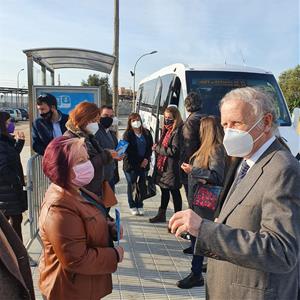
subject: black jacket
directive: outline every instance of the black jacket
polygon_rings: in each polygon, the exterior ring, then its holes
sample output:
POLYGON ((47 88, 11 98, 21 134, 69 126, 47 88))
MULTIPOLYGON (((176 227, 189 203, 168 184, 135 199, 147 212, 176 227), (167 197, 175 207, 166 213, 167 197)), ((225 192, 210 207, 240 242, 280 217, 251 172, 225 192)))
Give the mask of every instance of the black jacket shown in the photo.
MULTIPOLYGON (((32 127, 32 140, 33 148, 35 152, 41 155, 44 155, 44 152, 46 148, 50 142, 53 138, 53 123, 50 121, 46 120, 41 117, 39 117, 34 120, 32 127)), ((68 120, 68 115, 64 114, 59 111, 58 111, 61 116, 61 120, 59 122, 62 133, 63 135, 66 130, 66 123, 68 120)))
MULTIPOLYGON (((103 149, 114 150, 115 150, 116 147, 118 143, 118 141, 115 135, 112 131, 106 132, 105 128, 100 124, 99 125, 99 130, 96 132, 95 137, 99 144, 103 149)), ((112 180, 112 178, 114 178, 115 173, 115 169, 117 165, 116 161, 112 161, 111 163, 104 166, 104 179, 108 181, 112 180)))
POLYGON ((138 154, 138 150, 137 145, 136 136, 133 130, 126 130, 123 136, 123 139, 129 143, 128 147, 125 153, 125 156, 123 162, 123 169, 125 172, 136 171, 140 171, 144 170, 148 171, 150 168, 150 164, 151 156, 152 152, 153 140, 152 136, 149 130, 143 128, 143 133, 142 133, 145 139, 146 143, 146 151, 144 157, 140 157, 138 154), (141 162, 146 158, 148 161, 148 165, 143 170, 140 166, 141 162))
POLYGON ((23 171, 20 158, 20 153, 24 145, 24 140, 20 140, 16 141, 13 137, 1 134, 0 137, 0 208, 5 215, 17 215, 23 213, 27 208, 27 203, 25 195, 23 193, 23 186, 25 185, 23 171))
MULTIPOLYGON (((200 145, 200 140, 199 131, 201 119, 204 115, 199 111, 195 111, 197 112, 192 112, 186 120, 182 128, 182 136, 180 139, 180 164, 184 163, 182 162, 188 163, 192 155, 199 149, 200 145)), ((180 174, 182 183, 187 184, 187 175, 182 171, 180 171, 180 174)))
POLYGON ((167 160, 164 167, 164 170, 161 174, 156 167, 154 173, 155 175, 155 181, 160 187, 170 189, 180 189, 181 185, 179 173, 180 173, 180 166, 179 161, 180 157, 179 146, 179 141, 181 134, 182 126, 173 131, 171 135, 169 141, 167 149, 161 145, 161 141, 157 146, 155 151, 157 155, 159 154, 167 156, 167 160))
POLYGON ((11 288, 17 288, 12 290, 5 284, 5 280, 0 280, 1 299, 16 299, 31 300, 35 299, 33 283, 27 252, 22 242, 12 227, 8 222, 5 216, 0 212, 0 230, 4 235, 0 234, 0 266, 2 263, 4 274, 0 274, 0 277, 3 278, 2 276, 9 275, 7 279, 9 284, 11 288), (12 249, 12 252, 8 250, 9 245, 12 249), (14 262, 16 258, 17 262, 14 262))

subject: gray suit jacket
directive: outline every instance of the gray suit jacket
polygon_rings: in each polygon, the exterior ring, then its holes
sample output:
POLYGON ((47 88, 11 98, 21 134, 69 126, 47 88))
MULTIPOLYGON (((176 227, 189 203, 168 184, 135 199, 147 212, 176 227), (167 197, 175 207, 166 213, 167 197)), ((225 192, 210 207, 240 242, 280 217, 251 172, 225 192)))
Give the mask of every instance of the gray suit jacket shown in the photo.
POLYGON ((217 223, 206 220, 202 223, 196 245, 195 253, 210 257, 208 266, 207 283, 207 299, 215 299, 258 300, 265 299, 292 300, 297 299, 298 285, 298 243, 300 239, 300 171, 299 162, 284 148, 275 140, 238 185, 230 190, 223 206, 217 223))

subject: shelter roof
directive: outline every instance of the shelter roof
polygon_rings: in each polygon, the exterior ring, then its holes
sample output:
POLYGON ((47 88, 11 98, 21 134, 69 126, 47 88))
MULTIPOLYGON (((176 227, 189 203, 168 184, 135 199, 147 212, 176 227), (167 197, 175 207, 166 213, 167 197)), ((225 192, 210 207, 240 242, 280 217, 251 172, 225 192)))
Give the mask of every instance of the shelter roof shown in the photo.
POLYGON ((56 69, 68 68, 87 69, 93 70, 105 73, 110 74, 115 61, 115 56, 95 51, 83 49, 69 48, 36 48, 34 49, 28 49, 22 51, 28 56, 32 56, 33 60, 37 63, 44 66, 49 70, 52 71, 56 69))

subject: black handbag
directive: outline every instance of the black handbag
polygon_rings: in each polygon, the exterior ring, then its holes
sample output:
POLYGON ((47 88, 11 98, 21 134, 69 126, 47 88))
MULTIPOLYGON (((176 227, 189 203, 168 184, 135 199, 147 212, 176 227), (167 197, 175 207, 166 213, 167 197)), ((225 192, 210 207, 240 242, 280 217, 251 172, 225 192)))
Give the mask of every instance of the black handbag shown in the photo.
POLYGON ((144 178, 139 177, 139 180, 137 181, 136 190, 136 196, 138 201, 144 201, 144 200, 155 196, 156 194, 156 186, 153 177, 148 175, 144 178))

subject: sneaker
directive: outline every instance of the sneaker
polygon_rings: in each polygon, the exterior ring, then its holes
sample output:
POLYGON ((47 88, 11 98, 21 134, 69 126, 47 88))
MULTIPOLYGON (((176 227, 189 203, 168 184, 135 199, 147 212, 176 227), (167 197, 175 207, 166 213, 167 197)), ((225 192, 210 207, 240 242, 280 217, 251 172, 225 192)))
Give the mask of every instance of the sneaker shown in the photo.
POLYGON ((193 251, 192 247, 189 247, 183 250, 183 252, 184 254, 189 255, 193 255, 193 251))
POLYGON ((143 216, 144 214, 144 210, 145 209, 141 208, 136 209, 138 210, 138 215, 143 216))
POLYGON ((137 208, 130 208, 131 214, 135 216, 138 215, 138 211, 137 208))
POLYGON ((192 273, 194 272, 191 272, 187 277, 183 279, 178 281, 176 284, 179 288, 185 289, 189 289, 195 287, 199 287, 204 286, 204 280, 202 276, 202 275, 197 276, 192 273))

